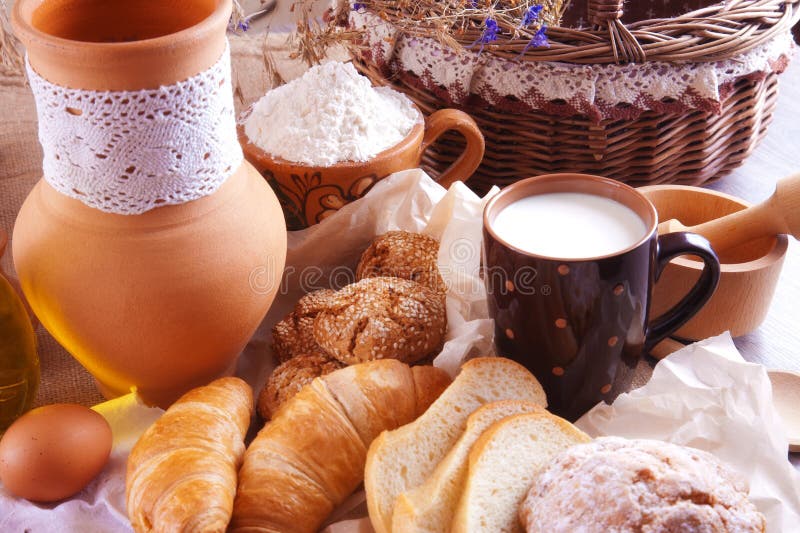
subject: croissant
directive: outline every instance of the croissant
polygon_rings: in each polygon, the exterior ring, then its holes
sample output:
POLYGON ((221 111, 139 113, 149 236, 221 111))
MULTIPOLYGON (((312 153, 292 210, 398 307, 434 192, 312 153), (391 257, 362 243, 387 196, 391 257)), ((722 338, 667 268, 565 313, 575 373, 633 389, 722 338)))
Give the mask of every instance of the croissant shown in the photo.
POLYGON ((316 379, 278 409, 273 418, 258 434, 246 451, 243 465, 239 472, 239 482, 230 531, 242 532, 309 533, 317 531, 331 512, 349 496, 363 480, 367 449, 372 441, 384 430, 393 429, 410 422, 426 410, 451 381, 442 370, 428 366, 410 367, 398 361, 389 359, 372 361, 343 368, 316 379))
POLYGON ((237 472, 245 450, 244 440, 253 411, 253 394, 251 388, 239 378, 230 377, 219 379, 208 385, 190 391, 173 404, 139 439, 128 458, 126 478, 126 502, 128 515, 135 532, 153 531, 164 532, 183 531, 224 532, 230 520, 236 488, 237 472))

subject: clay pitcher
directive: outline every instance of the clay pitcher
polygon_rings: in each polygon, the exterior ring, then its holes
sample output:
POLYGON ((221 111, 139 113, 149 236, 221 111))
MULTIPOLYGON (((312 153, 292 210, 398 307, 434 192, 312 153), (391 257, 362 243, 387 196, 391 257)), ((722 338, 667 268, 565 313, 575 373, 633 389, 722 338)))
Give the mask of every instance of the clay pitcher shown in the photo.
MULTIPOLYGON (((30 193, 17 218, 13 239, 13 256, 23 291, 45 328, 94 376, 103 394, 110 398, 136 388, 146 402, 164 407, 191 388, 234 371, 237 358, 267 312, 278 289, 286 255, 286 232, 281 209, 275 195, 254 168, 242 160, 213 193, 182 203, 160 205, 139 214, 120 214, 96 208, 56 188, 47 172, 30 193)), ((227 48, 225 33, 231 10, 231 0, 125 0, 17 0, 12 16, 14 30, 27 48, 30 69, 47 82, 65 88, 102 92, 162 90, 208 71, 222 59, 227 48)), ((156 149, 192 140, 167 138, 152 142, 156 149)), ((80 141, 67 157, 85 157, 80 141)), ((65 110, 78 118, 85 111, 76 106, 65 110)), ((234 123, 219 134, 236 136, 234 123)), ((40 141, 47 126, 40 119, 40 141)), ((37 110, 44 104, 37 94, 37 110)), ((105 157, 121 157, 113 150, 105 157)))

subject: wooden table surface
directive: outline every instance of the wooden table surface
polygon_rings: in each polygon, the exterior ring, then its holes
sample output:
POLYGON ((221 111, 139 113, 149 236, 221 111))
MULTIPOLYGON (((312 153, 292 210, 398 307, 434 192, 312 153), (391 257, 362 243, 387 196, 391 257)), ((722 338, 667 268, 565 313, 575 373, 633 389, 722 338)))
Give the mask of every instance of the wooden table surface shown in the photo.
MULTIPOLYGON (((730 175, 710 185, 710 188, 754 202, 760 202, 772 194, 777 180, 789 174, 800 172, 800 58, 796 57, 787 70, 781 77, 777 110, 766 137, 744 164, 730 175)), ((800 243, 790 238, 789 247, 772 305, 765 321, 756 331, 735 339, 735 343, 745 360, 759 363, 771 369, 785 369, 800 372, 800 243)), ((794 465, 800 469, 800 454, 789 454, 794 465)))
MULTIPOLYGON (((800 58, 796 57, 780 80, 777 110, 766 137, 744 164, 730 175, 710 185, 710 188, 758 203, 772 195, 777 180, 787 175, 800 172, 800 58)), ((800 291, 800 243, 790 238, 789 248, 771 307, 765 322, 754 332, 734 340, 745 359, 762 364, 769 368, 787 369, 800 372, 800 291)))

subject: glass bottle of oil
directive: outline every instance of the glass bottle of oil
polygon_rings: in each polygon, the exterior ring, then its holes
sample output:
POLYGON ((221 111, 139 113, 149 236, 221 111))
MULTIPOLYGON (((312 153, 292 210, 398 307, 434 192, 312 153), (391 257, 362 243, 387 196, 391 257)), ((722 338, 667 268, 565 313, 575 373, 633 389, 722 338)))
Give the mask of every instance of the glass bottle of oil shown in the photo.
MULTIPOLYGON (((39 360, 36 350, 34 333, 27 311, 18 295, 0 271, 0 435, 17 418, 29 409, 34 401, 40 378, 39 360)), ((0 257, 2 257, 6 238, 4 232, 0 229, 0 257)))

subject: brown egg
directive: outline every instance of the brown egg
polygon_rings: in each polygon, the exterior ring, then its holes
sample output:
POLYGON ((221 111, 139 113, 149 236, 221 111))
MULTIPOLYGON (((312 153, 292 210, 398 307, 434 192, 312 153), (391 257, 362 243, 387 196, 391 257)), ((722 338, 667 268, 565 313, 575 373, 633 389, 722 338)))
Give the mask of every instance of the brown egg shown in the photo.
POLYGON ((80 491, 102 470, 108 459, 112 444, 111 428, 101 415, 86 407, 72 404, 54 404, 31 410, 13 423, 0 440, 0 480, 9 492, 32 501, 49 502, 64 499, 80 491))

